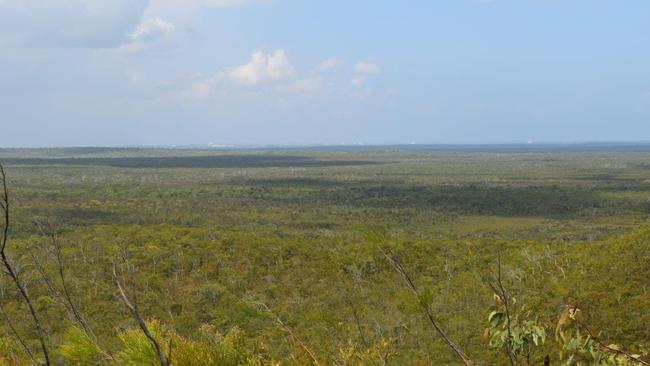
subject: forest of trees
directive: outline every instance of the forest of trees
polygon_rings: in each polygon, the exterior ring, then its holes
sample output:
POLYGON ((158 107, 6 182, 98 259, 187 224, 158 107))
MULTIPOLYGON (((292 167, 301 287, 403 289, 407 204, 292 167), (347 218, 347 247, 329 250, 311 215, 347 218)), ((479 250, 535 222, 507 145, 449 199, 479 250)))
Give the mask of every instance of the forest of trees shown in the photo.
POLYGON ((0 283, 0 365, 97 365, 439 365, 648 365, 650 340, 650 226, 647 222, 650 187, 643 154, 620 154, 612 158, 596 154, 452 154, 405 152, 358 152, 355 156, 319 153, 296 158, 279 154, 200 159, 198 165, 176 163, 192 161, 192 155, 177 159, 169 166, 137 160, 98 152, 102 160, 79 158, 12 160, 0 169, 0 210, 2 214, 0 257, 4 274, 0 283))

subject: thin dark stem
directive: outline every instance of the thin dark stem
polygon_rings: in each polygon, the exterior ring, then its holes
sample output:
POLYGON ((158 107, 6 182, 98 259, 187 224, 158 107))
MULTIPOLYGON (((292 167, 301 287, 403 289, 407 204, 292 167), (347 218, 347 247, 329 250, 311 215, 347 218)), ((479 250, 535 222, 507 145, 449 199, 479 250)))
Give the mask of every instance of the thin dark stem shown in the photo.
POLYGON ((359 334, 361 340, 364 347, 368 349, 368 344, 365 338, 360 318, 357 311, 349 297, 346 295, 344 295, 344 298, 347 304, 350 308, 352 312, 359 334))
POLYGON ((168 347, 168 352, 167 359, 170 364, 171 364, 172 356, 173 340, 174 339, 170 337, 168 347))
POLYGON ((7 244, 8 238, 8 234, 10 223, 10 214, 9 201, 8 188, 6 182, 6 174, 3 166, 0 163, 0 178, 2 182, 3 189, 3 193, 2 202, 0 203, 0 207, 2 208, 4 216, 4 223, 3 230, 2 243, 0 248, 0 252, 4 252, 7 244))
MULTIPOLYGON (((30 257, 31 257, 37 271, 40 274, 43 281, 49 290, 52 296, 68 311, 68 308, 62 295, 56 288, 50 275, 48 274, 40 260, 37 256, 30 252, 30 257)), ((69 319, 73 321, 75 319, 69 319)))
MULTIPOLYGON (((65 309, 70 321, 79 323, 81 327, 81 331, 91 340, 106 359, 114 359, 111 355, 105 351, 97 344, 97 340, 94 334, 89 327, 84 327, 84 324, 74 314, 74 312, 72 308, 74 304, 67 302, 62 294, 56 287, 50 275, 48 274, 40 260, 32 252, 31 256, 37 270, 43 279, 51 294, 65 309)), ((84 320, 80 313, 78 313, 79 317, 84 320)))
POLYGON ((150 331, 146 323, 140 313, 137 304, 137 302, 134 295, 132 302, 128 297, 124 287, 120 281, 116 271, 116 268, 114 264, 113 271, 113 275, 122 300, 125 305, 136 319, 140 328, 155 349, 161 366, 169 366, 170 362, 164 354, 159 344, 150 331))
POLYGON ((517 360, 516 356, 512 351, 512 339, 511 322, 509 305, 508 296, 502 281, 501 267, 501 252, 499 249, 498 254, 498 267, 497 282, 501 296, 504 306, 506 316, 508 341, 506 343, 507 352, 511 366, 517 366, 517 360))
MULTIPOLYGON (((474 365, 474 362, 452 342, 436 321, 431 311, 430 306, 419 301, 420 304, 424 311, 427 318, 439 336, 454 352, 462 361, 466 365, 474 365)), ((388 260, 397 272, 401 274, 405 281, 408 287, 419 300, 420 298, 419 291, 406 270, 403 266, 387 247, 383 247, 382 250, 384 255, 388 260)))
POLYGON ((37 363, 32 352, 15 328, 11 320, 1 307, 0 308, 0 312, 5 319, 6 324, 8 325, 11 331, 23 348, 24 348, 25 352, 33 364, 38 364, 37 363))
POLYGON ((39 221, 34 221, 42 236, 47 237, 51 243, 51 247, 57 268, 57 272, 61 285, 63 291, 58 290, 49 274, 48 274, 43 265, 34 254, 31 255, 37 269, 43 278, 46 284, 52 293, 64 307, 73 321, 77 322, 86 336, 95 341, 96 337, 87 323, 73 300, 65 278, 65 264, 62 255, 61 245, 53 231, 49 230, 48 234, 39 221))
POLYGON ((19 278, 17 273, 14 269, 6 254, 6 248, 8 240, 8 235, 10 224, 10 208, 8 191, 5 170, 0 163, 0 178, 2 185, 2 190, 3 194, 1 207, 4 212, 4 220, 2 242, 0 246, 0 258, 6 270, 6 274, 10 277, 16 286, 21 296, 28 307, 36 329, 44 358, 44 363, 48 366, 51 364, 47 345, 46 346, 44 331, 41 325, 40 319, 26 288, 19 278))
POLYGON ((291 337, 294 342, 298 344, 303 351, 309 356, 315 366, 320 366, 320 363, 317 358, 314 352, 293 332, 291 328, 282 321, 280 317, 273 312, 266 304, 260 302, 259 305, 271 315, 279 326, 291 337))
POLYGON ((586 325, 577 319, 573 319, 578 327, 588 334, 591 339, 595 341, 599 348, 605 351, 605 352, 617 354, 621 355, 629 359, 637 362, 643 365, 650 365, 650 363, 647 362, 635 357, 631 354, 625 350, 613 348, 607 345, 598 339, 590 330, 586 325))
POLYGON ((62 287, 64 296, 75 318, 82 328, 84 332, 88 336, 92 339, 96 339, 94 334, 79 310, 75 304, 72 299, 71 293, 67 284, 65 277, 65 267, 61 252, 61 247, 54 234, 50 235, 55 252, 55 256, 58 268, 58 272, 62 287))

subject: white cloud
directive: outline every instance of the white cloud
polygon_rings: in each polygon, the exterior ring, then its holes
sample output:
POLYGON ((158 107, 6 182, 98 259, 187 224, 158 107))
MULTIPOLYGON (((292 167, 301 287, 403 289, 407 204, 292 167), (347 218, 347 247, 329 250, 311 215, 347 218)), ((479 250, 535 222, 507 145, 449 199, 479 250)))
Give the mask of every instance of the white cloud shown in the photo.
POLYGON ((317 70, 322 71, 327 71, 335 68, 341 65, 343 62, 342 60, 335 58, 329 58, 324 60, 317 66, 317 70))
POLYGON ((116 51, 119 53, 125 53, 129 54, 138 53, 144 50, 148 50, 153 49, 162 44, 176 28, 174 24, 157 17, 156 18, 143 20, 134 31, 130 35, 130 42, 121 45, 116 51))
POLYGON ((245 5, 251 3, 261 2, 264 0, 151 0, 150 5, 145 15, 148 17, 163 17, 167 19, 172 19, 176 21, 185 20, 189 19, 202 8, 222 8, 245 5))
POLYGON ((233 83, 228 84, 228 80, 233 81, 237 84, 249 86, 267 84, 271 85, 279 91, 298 90, 305 90, 313 87, 314 81, 299 80, 295 82, 290 82, 296 73, 287 56, 284 50, 278 49, 270 53, 265 53, 261 51, 257 51, 253 53, 249 62, 245 64, 229 69, 219 71, 210 77, 200 76, 195 77, 189 88, 181 93, 183 97, 188 98, 202 100, 208 99, 215 95, 215 91, 219 89, 224 90, 234 87, 233 83))
POLYGON ((182 28, 190 24, 194 15, 203 8, 220 8, 240 6, 252 3, 263 3, 271 0, 0 0, 0 46, 4 45, 38 47, 55 47, 109 49, 122 48, 126 50, 140 49, 142 43, 159 39, 172 32, 175 26, 182 28), (131 44, 137 41, 139 46, 131 44))
POLYGON ((373 63, 366 61, 361 61, 354 65, 354 69, 355 73, 350 82, 355 86, 360 87, 364 85, 369 75, 376 74, 380 72, 379 66, 373 63))
POLYGON ((199 7, 205 7, 222 8, 236 6, 240 6, 256 2, 260 2, 260 0, 151 0, 151 8, 166 8, 168 9, 173 8, 177 10, 184 8, 187 9, 195 9, 199 7))
POLYGON ((278 98, 294 98, 302 94, 308 94, 325 97, 336 95, 343 95, 353 90, 356 96, 360 90, 370 93, 370 89, 366 88, 361 89, 369 78, 381 71, 378 65, 365 61, 361 61, 351 66, 352 75, 335 72, 329 73, 324 71, 338 67, 342 64, 341 60, 334 58, 328 58, 311 67, 294 68, 283 48, 270 52, 259 51, 253 52, 248 62, 239 66, 217 70, 213 75, 196 75, 186 80, 186 89, 180 93, 184 98, 201 101, 225 98, 243 99, 258 98, 262 100, 272 95, 278 98), (306 70, 301 73, 297 70, 306 70))
POLYGON ((160 39, 167 35, 175 30, 174 24, 167 22, 157 17, 155 18, 146 20, 141 23, 132 34, 131 37, 133 41, 144 42, 155 41, 160 39))
POLYGON ((142 16, 148 5, 148 0, 14 0, 0 2, 0 39, 11 39, 15 45, 94 48, 107 48, 116 47, 129 41, 129 35, 138 25, 142 16))
POLYGON ((261 51, 257 51, 251 56, 251 60, 246 64, 236 67, 228 73, 230 78, 238 82, 246 84, 258 84, 264 82, 278 80, 291 77, 295 75, 294 69, 286 55, 285 51, 281 49, 277 49, 272 53, 266 54, 261 51))
POLYGON ((198 0, 199 3, 204 6, 211 7, 222 7, 239 6, 244 5, 255 2, 257 1, 253 0, 198 0))
POLYGON ((366 61, 359 61, 354 67, 355 72, 359 74, 375 74, 380 72, 380 68, 376 64, 366 61))

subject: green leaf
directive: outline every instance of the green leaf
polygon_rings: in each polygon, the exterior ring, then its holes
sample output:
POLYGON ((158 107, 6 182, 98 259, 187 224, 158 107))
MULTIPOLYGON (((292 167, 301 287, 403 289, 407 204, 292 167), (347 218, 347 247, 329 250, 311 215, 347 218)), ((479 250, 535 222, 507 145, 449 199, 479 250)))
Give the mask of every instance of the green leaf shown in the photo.
POLYGON ((488 316, 488 321, 491 327, 496 327, 502 324, 506 318, 505 313, 496 311, 494 311, 488 316))

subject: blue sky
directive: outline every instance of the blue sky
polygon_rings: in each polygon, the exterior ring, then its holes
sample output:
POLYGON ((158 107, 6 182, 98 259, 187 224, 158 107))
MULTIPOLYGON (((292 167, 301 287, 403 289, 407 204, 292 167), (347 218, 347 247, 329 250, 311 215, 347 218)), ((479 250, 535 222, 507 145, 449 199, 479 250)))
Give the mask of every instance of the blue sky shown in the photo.
POLYGON ((650 1, 564 0, 330 1, 248 0, 0 0, 0 108, 1 146, 42 146, 226 144, 463 143, 626 141, 650 141, 650 1))

